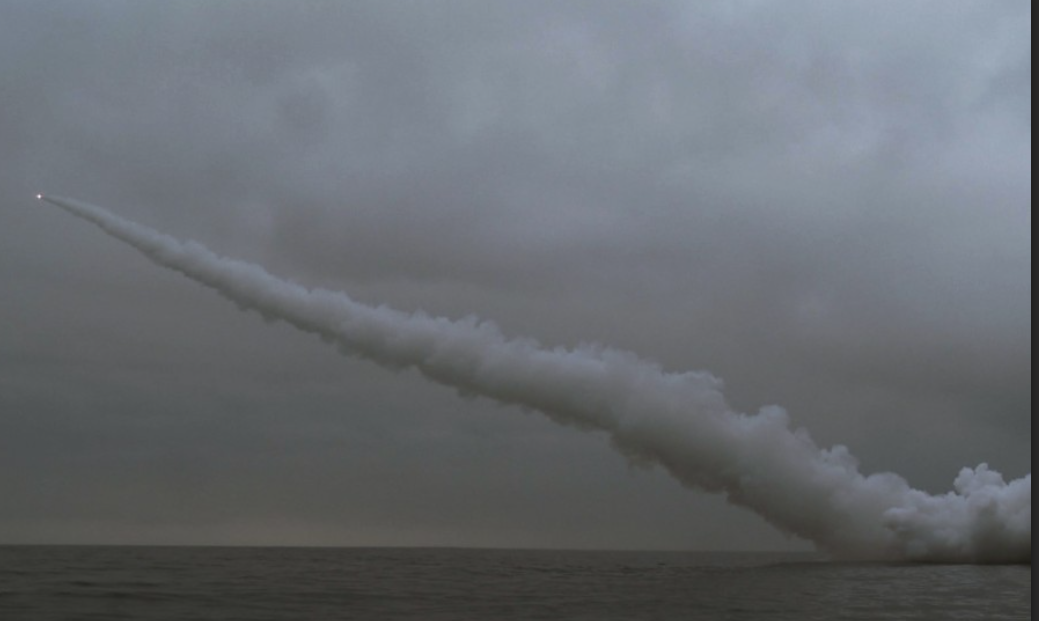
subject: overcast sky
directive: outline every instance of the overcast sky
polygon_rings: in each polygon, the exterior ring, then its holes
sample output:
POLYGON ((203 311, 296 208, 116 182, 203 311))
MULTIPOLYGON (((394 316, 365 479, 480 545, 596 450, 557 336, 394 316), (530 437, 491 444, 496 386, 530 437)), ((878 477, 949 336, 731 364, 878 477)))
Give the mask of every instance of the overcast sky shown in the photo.
POLYGON ((1012 479, 1031 472, 1031 15, 1029 2, 249 2, 6 1, 0 13, 0 544, 29 542, 431 545, 707 549, 787 549, 806 546, 717 497, 683 488, 662 471, 633 468, 598 434, 557 426, 535 413, 459 397, 411 372, 395 374, 348 357, 284 325, 269 325, 178 275, 158 268, 91 227, 31 198, 38 190, 82 199, 309 286, 341 289, 360 301, 457 317, 474 314, 495 320, 505 333, 565 347, 592 341, 635 352, 672 370, 705 369, 724 379, 729 402, 743 412, 778 403, 822 445, 846 444, 868 472, 894 471, 931 493, 947 491, 960 468, 986 462, 1012 479))

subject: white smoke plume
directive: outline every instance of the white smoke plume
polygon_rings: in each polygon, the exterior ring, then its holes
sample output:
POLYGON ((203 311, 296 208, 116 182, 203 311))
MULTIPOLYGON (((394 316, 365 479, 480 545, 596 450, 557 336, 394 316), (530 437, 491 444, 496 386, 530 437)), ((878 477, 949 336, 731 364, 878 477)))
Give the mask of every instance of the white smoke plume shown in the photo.
POLYGON ((89 204, 65 198, 40 197, 88 221, 135 248, 157 264, 179 272, 269 320, 281 320, 335 345, 344 354, 359 356, 391 369, 414 368, 431 380, 459 391, 538 411, 558 423, 606 433, 617 450, 638 463, 658 464, 688 487, 724 494, 730 502, 754 511, 781 530, 813 542, 820 549, 842 559, 991 563, 1031 563, 1031 474, 1008 483, 986 464, 960 470, 953 491, 935 496, 913 488, 895 473, 860 474, 857 461, 843 445, 820 449, 803 428, 792 429, 785 410, 771 405, 752 415, 731 411, 715 377, 705 372, 673 373, 630 353, 597 346, 549 349, 530 339, 506 338, 494 324, 472 317, 456 320, 359 304, 342 293, 308 288, 274 277, 259 266, 220 257, 198 243, 180 241, 89 204))

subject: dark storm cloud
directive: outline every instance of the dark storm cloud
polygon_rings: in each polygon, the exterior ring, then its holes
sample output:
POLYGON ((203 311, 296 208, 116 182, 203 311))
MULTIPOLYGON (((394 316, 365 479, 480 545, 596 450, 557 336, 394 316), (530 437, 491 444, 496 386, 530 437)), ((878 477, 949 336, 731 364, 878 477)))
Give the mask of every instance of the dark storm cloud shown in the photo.
MULTIPOLYGON (((312 528, 337 541, 464 541, 566 544, 669 545, 740 545, 721 503, 687 494, 659 475, 627 474, 600 443, 479 403, 460 403, 408 376, 386 376, 341 360, 282 329, 261 326, 52 213, 34 211, 26 200, 39 189, 81 197, 305 282, 349 290, 365 300, 458 315, 474 312, 549 343, 593 340, 636 351, 676 369, 707 368, 726 380, 729 399, 746 411, 778 402, 823 443, 846 442, 870 470, 896 470, 927 489, 945 490, 959 467, 986 460, 1013 477, 1030 470, 1030 6, 1026 3, 730 3, 715 5, 591 3, 13 3, 0 8, 0 187, 5 225, 0 232, 2 489, 11 541, 35 536, 30 524, 61 523, 45 534, 89 539, 89 522, 146 534, 193 523, 219 540, 222 524, 251 522, 255 537, 273 541, 312 528), (543 521, 546 502, 576 523, 636 505, 657 509, 603 525, 601 536, 543 521), (325 501, 330 494, 354 495, 360 502, 325 501)), ((748 525, 761 545, 777 545, 766 528, 748 525)))

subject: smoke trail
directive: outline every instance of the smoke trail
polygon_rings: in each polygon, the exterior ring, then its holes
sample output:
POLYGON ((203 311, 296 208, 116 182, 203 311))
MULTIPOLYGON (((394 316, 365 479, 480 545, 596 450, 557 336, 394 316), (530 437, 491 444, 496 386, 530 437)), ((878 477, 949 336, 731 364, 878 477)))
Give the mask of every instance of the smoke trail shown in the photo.
POLYGON ((388 368, 414 368, 430 379, 460 391, 536 410, 561 424, 606 432, 616 450, 636 461, 661 465, 686 486, 724 494, 730 502, 751 509, 781 530, 812 541, 821 549, 844 559, 900 559, 947 562, 1031 562, 1030 474, 1009 483, 985 464, 962 470, 954 481, 954 491, 936 497, 910 487, 902 477, 889 473, 862 475, 856 460, 843 445, 820 449, 803 428, 791 429, 786 411, 772 405, 753 415, 734 412, 727 405, 717 378, 703 372, 671 373, 632 354, 597 346, 547 349, 533 340, 505 338, 494 324, 471 317, 456 321, 360 304, 341 293, 305 287, 276 278, 258 266, 220 257, 199 244, 179 240, 116 216, 99 207, 65 198, 39 197, 94 224, 156 262, 215 290, 244 309, 256 311, 269 320, 281 320, 335 345, 344 354, 360 356, 388 368))

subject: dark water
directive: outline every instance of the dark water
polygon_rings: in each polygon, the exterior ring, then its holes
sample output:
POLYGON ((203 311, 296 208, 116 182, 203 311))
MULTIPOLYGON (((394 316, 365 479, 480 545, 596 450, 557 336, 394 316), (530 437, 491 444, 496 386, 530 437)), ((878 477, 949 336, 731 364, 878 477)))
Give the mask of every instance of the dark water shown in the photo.
POLYGON ((766 619, 770 620, 895 619, 1030 619, 1031 566, 950 566, 826 563, 807 555, 404 549, 213 548, 0 546, 0 621, 68 619, 127 620, 241 619, 245 620, 402 619, 432 621, 447 619, 591 619, 766 619))

